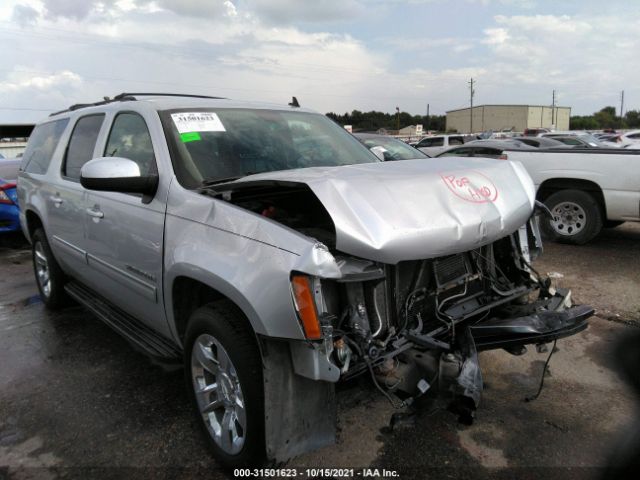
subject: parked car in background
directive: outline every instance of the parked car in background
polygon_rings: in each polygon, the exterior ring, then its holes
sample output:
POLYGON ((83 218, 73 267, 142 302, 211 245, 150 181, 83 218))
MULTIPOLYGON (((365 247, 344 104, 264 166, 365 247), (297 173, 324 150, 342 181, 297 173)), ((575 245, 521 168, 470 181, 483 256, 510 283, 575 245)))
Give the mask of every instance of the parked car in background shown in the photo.
POLYGON ((600 144, 597 145, 589 141, 578 136, 567 136, 559 135, 553 137, 553 139, 565 145, 570 147, 583 148, 603 148, 600 144))
POLYGON ((533 149, 508 152, 510 160, 521 162, 533 179, 537 190, 537 199, 545 203, 552 214, 552 218, 544 220, 541 224, 548 238, 564 243, 581 244, 589 242, 604 228, 613 228, 627 221, 640 222, 640 151, 624 149, 604 149, 600 148, 578 149, 571 148, 560 150, 533 149))
POLYGON ((579 131, 568 131, 564 132, 553 132, 540 134, 539 136, 547 138, 552 138, 568 145, 587 148, 605 148, 618 147, 614 144, 610 144, 600 141, 593 135, 587 132, 579 131))
POLYGON ((429 156, 423 152, 398 139, 390 136, 375 134, 357 133, 353 135, 379 158, 384 161, 419 159, 429 158, 429 156))
MULTIPOLYGON (((551 342, 583 331, 594 309, 585 305, 571 306, 569 289, 550 289, 550 281, 536 273, 529 264, 542 252, 534 185, 521 163, 451 157, 448 162, 428 161, 381 162, 351 135, 324 115, 291 104, 287 107, 185 95, 122 94, 112 98, 58 112, 36 126, 27 145, 18 184, 21 227, 31 243, 36 284, 47 308, 60 308, 68 294, 149 355, 182 362, 195 419, 218 462, 229 468, 278 463, 335 441, 337 429, 336 383, 365 375, 390 401, 407 405, 426 392, 442 392, 463 420, 470 422, 484 390, 477 352, 504 349, 517 354, 525 346, 551 342)), ((86 395, 97 393, 88 383, 86 395)))
POLYGON ((567 148, 567 145, 553 138, 543 137, 526 136, 522 137, 512 137, 511 139, 525 144, 532 147, 537 148, 567 148))
POLYGON ((523 133, 524 136, 537 136, 541 134, 550 132, 549 128, 545 128, 539 127, 541 128, 525 128, 524 132, 523 133))
POLYGON ((430 156, 434 156, 454 146, 462 145, 467 141, 473 138, 462 135, 438 135, 424 138, 415 144, 414 147, 430 156))
POLYGON ((640 143, 640 130, 636 130, 620 134, 615 140, 616 142, 624 145, 640 143))
POLYGON ((20 164, 20 160, 4 159, 0 159, 0 233, 20 231, 19 210, 17 200, 16 181, 20 164))
POLYGON ((443 157, 483 157, 504 160, 508 160, 508 150, 517 150, 525 148, 531 148, 524 144, 510 139, 498 140, 486 139, 488 140, 475 140, 467 143, 463 146, 451 148, 437 155, 438 158, 443 157))

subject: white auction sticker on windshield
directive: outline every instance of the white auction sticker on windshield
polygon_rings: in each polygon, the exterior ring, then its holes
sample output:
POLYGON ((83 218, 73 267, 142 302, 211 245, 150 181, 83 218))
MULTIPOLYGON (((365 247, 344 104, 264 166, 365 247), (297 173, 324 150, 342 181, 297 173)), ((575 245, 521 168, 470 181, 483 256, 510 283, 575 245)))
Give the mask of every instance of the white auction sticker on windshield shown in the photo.
POLYGON ((200 132, 224 132, 226 130, 216 113, 210 112, 185 112, 181 113, 174 113, 170 115, 179 133, 200 132))

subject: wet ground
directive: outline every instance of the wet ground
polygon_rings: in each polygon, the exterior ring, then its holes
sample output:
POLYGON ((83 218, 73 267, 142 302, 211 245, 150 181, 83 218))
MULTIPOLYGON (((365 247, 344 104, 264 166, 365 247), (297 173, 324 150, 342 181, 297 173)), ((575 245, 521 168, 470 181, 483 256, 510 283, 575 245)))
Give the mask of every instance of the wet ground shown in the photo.
MULTIPOLYGON (((454 415, 436 405, 427 405, 415 417, 388 427, 393 408, 364 379, 339 389, 339 443, 293 460, 289 467, 372 467, 392 469, 404 478, 599 478, 617 439, 637 413, 636 398, 617 373, 612 357, 619 339, 640 332, 640 224, 628 224, 606 231, 591 244, 579 248, 547 243, 545 257, 534 264, 539 271, 561 273, 560 285, 573 287, 575 302, 592 304, 599 312, 586 332, 558 342, 540 398, 528 403, 523 398, 536 392, 546 355, 532 350, 519 358, 500 351, 480 354, 485 382, 483 401, 473 426, 460 425, 454 415)), ((132 350, 127 343, 85 310, 76 307, 57 314, 48 313, 37 300, 28 249, 15 238, 0 245, 0 473, 1 478, 215 478, 223 476, 201 441, 184 392, 181 371, 169 372, 132 350)))

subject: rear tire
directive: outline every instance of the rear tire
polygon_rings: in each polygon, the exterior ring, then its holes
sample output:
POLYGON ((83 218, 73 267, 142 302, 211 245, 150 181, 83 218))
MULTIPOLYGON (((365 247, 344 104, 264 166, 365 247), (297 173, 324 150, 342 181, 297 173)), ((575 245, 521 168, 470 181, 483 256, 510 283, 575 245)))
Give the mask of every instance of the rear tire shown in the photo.
POLYGON ((32 258, 36 282, 42 301, 48 309, 57 310, 65 306, 68 302, 68 298, 64 289, 66 281, 65 275, 52 253, 45 233, 43 229, 37 229, 32 236, 32 258))
POLYGON ((553 219, 542 222, 542 228, 547 238, 562 243, 581 245, 590 241, 601 231, 603 224, 601 209, 596 199, 587 192, 579 190, 561 190, 550 195, 544 202, 551 212, 553 219))
POLYGON ((204 306, 196 310, 190 318, 185 339, 185 371, 188 390, 200 426, 213 455, 224 468, 229 469, 261 466, 265 463, 264 412, 264 395, 261 357, 255 336, 246 323, 243 313, 230 301, 218 301, 204 306))

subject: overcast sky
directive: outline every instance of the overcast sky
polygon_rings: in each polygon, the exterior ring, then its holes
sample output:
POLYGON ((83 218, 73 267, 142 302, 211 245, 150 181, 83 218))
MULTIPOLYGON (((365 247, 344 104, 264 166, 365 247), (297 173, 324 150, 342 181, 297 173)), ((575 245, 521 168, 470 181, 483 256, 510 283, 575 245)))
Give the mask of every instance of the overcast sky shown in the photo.
POLYGON ((475 103, 551 104, 552 90, 557 90, 558 104, 573 107, 573 114, 588 114, 607 105, 620 105, 620 91, 625 89, 625 110, 640 108, 640 1, 544 0, 8 0, 0 1, 0 123, 37 121, 48 113, 74 103, 89 102, 124 91, 185 92, 284 103, 295 94, 303 106, 342 113, 353 109, 394 111, 396 106, 414 114, 425 114, 427 102, 433 115, 469 105, 468 79, 476 80, 475 103))

